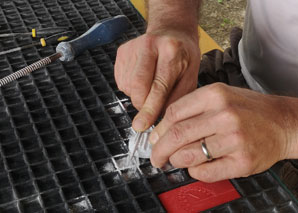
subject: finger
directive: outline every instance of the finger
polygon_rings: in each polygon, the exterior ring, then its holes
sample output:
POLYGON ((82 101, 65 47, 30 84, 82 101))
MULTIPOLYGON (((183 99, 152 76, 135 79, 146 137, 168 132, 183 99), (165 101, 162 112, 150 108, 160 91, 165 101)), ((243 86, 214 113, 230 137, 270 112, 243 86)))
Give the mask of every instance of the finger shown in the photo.
POLYGON ((184 60, 181 63, 181 59, 174 56, 172 58, 173 53, 168 50, 164 51, 166 52, 161 53, 158 59, 155 75, 152 84, 150 91, 142 108, 135 118, 133 122, 133 128, 138 131, 143 131, 151 126, 155 122, 159 115, 171 91, 179 77, 180 73, 182 73, 186 67, 184 60))
POLYGON ((176 151, 185 146, 201 139, 215 134, 216 130, 216 123, 212 121, 214 120, 215 116, 210 114, 202 114, 204 115, 194 117, 186 120, 173 125, 160 139, 153 147, 152 151, 151 160, 152 164, 156 167, 160 168, 168 161, 169 157, 175 153, 176 151))
POLYGON ((162 136, 169 128, 171 126, 175 123, 205 112, 216 110, 225 104, 224 97, 221 96, 221 89, 227 86, 221 86, 224 84, 217 84, 215 85, 211 85, 205 86, 194 91, 182 97, 175 102, 170 105, 167 109, 165 115, 163 119, 155 128, 152 132, 149 141, 153 144, 157 142, 158 138, 162 136))
MULTIPOLYGON (((179 168, 184 168, 193 167, 208 161, 207 157, 205 155, 202 150, 202 146, 201 144, 203 140, 201 140, 187 145, 183 147, 177 151, 171 156, 170 156, 169 160, 174 167, 179 168)), ((225 137, 214 135, 209 137, 205 138, 205 143, 209 152, 211 155, 213 159, 219 158, 224 156, 230 153, 235 149, 233 145, 230 140, 225 137)))
POLYGON ((231 157, 227 156, 227 157, 220 158, 210 162, 207 162, 197 166, 188 168, 189 175, 195 179, 205 182, 214 182, 218 181, 225 180, 237 177, 240 177, 241 175, 242 170, 237 163, 237 160, 231 157))
POLYGON ((126 80, 130 80, 131 92, 131 99, 134 106, 138 109, 140 109, 143 105, 149 93, 155 73, 157 58, 157 53, 155 53, 155 51, 147 49, 142 48, 139 52, 139 56, 137 56, 137 61, 134 68, 132 72, 131 78, 130 78, 126 80))

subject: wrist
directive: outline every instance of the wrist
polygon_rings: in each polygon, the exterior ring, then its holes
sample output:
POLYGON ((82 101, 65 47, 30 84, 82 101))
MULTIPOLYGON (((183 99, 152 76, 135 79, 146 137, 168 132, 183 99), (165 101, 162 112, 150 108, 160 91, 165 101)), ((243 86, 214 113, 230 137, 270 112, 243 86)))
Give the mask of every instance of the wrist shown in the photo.
POLYGON ((284 143, 284 157, 281 159, 294 159, 298 158, 298 100, 297 98, 285 97, 281 97, 281 100, 277 102, 279 102, 280 114, 282 118, 283 123, 282 128, 284 132, 283 138, 281 139, 281 143, 284 143))
POLYGON ((182 32, 192 37, 198 37, 198 13, 201 0, 189 0, 185 1, 177 0, 148 0, 148 22, 147 33, 154 34, 156 32, 168 32, 166 31, 175 32, 182 32))

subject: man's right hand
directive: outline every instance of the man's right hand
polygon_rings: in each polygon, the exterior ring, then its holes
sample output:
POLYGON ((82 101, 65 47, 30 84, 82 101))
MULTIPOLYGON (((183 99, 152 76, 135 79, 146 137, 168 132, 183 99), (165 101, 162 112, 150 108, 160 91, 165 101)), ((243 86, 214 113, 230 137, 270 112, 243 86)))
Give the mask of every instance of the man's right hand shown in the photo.
POLYGON ((133 122, 133 128, 137 131, 143 131, 150 127, 156 120, 162 111, 170 104, 186 94, 194 90, 197 86, 197 81, 200 59, 200 52, 198 46, 198 35, 189 35, 184 33, 168 30, 163 31, 147 33, 122 45, 118 50, 115 67, 115 78, 119 89, 131 98, 133 105, 140 111, 135 118, 133 122))

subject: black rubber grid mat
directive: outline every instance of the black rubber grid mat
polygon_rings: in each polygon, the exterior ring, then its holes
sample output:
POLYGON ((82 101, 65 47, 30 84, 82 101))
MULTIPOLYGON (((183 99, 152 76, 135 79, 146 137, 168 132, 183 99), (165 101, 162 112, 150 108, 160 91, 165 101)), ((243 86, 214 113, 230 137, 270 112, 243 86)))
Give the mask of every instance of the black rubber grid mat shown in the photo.
MULTIPOLYGON (((144 32, 145 22, 127 0, 3 0, 0 4, 0 33, 19 32, 30 32, 31 28, 42 27, 72 27, 80 35, 93 25, 97 20, 121 14, 126 15, 131 22, 131 28, 123 38, 112 44, 103 46, 87 52, 80 56, 75 61, 68 63, 56 62, 19 80, 1 88, 0 101, 0 212, 145 212, 165 212, 156 195, 193 181, 185 171, 169 167, 162 170, 152 168, 149 160, 142 160, 137 172, 119 167, 127 155, 127 143, 131 128, 131 119, 136 113, 129 99, 118 90, 113 75, 113 67, 117 47, 123 42, 144 32)), ((213 212, 237 212, 244 209, 255 211, 265 210, 270 211, 277 210, 287 212, 294 211, 298 208, 289 195, 270 173, 266 172, 260 175, 231 181, 244 198, 216 207, 213 212)), ((43 48, 34 47, 0 57, 0 78, 55 52, 55 47, 48 46, 43 48)), ((33 42, 32 37, 25 37, 0 39, 0 50, 6 50, 33 42)))

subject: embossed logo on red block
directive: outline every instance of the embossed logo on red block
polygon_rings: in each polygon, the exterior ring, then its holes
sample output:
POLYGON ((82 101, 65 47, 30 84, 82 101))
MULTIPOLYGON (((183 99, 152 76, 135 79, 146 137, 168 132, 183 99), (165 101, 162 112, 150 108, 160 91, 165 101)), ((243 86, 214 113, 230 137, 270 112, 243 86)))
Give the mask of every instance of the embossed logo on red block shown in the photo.
POLYGON ((227 180, 214 183, 205 183, 200 181, 163 193, 159 195, 159 198, 167 211, 167 212, 172 213, 185 213, 200 212, 236 199, 241 197, 228 179, 227 180))

